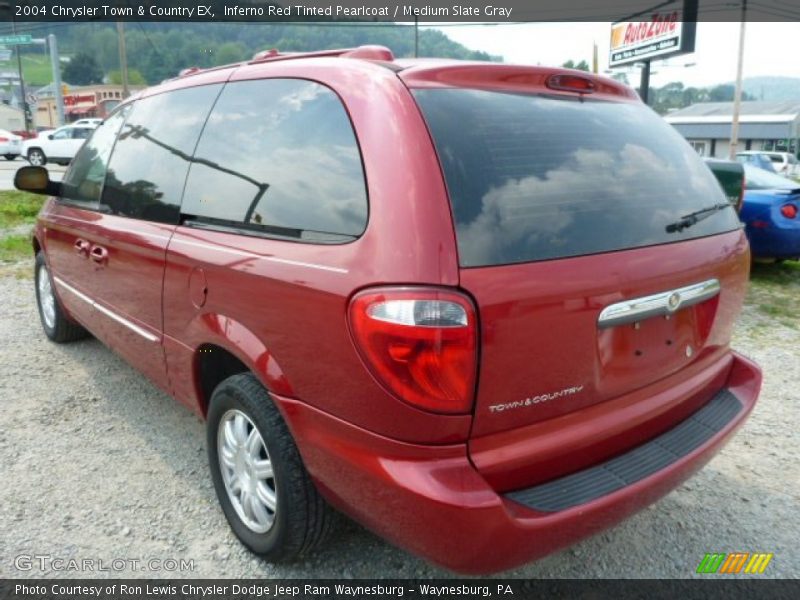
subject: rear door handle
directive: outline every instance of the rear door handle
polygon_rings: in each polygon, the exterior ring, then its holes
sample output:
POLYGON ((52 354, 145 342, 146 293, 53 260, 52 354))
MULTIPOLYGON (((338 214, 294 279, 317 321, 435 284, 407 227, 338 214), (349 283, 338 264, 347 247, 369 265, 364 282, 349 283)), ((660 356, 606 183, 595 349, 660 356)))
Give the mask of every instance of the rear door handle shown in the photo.
POLYGON ((77 253, 85 258, 88 258, 91 246, 91 245, 88 241, 78 238, 74 243, 74 248, 77 253))
POLYGON ((97 263, 102 264, 106 262, 108 257, 108 253, 107 249, 98 245, 92 247, 90 254, 92 260, 97 263))

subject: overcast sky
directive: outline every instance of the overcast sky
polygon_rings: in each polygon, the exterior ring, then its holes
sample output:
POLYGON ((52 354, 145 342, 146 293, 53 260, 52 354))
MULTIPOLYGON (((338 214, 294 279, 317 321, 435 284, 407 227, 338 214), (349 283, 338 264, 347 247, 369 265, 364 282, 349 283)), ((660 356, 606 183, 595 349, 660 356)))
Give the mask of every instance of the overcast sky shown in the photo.
MULTIPOLYGON (((480 26, 448 26, 441 29, 451 38, 472 49, 502 55, 507 62, 553 66, 562 64, 571 59, 577 62, 584 58, 591 66, 593 41, 598 43, 599 67, 601 74, 608 66, 610 23, 530 23, 532 24, 480 26)), ((659 62, 653 62, 651 85, 660 86, 672 81, 682 81, 688 86, 705 86, 735 81, 739 27, 739 23, 701 23, 697 25, 696 51, 692 54, 678 56, 659 62), (689 62, 695 66, 684 67, 689 62)), ((800 62, 799 57, 800 23, 792 22, 771 23, 752 22, 746 24, 744 77, 770 75, 800 77, 800 62)), ((636 87, 639 82, 639 69, 628 68, 629 83, 636 87)))

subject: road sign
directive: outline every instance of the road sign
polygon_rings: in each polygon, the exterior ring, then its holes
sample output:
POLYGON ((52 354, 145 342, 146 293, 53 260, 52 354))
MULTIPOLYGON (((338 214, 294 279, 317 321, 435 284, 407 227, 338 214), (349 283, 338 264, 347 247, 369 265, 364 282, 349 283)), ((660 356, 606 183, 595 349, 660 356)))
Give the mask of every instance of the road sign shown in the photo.
POLYGON ((19 34, 17 35, 10 35, 0 36, 0 44, 5 45, 26 45, 35 43, 34 42, 31 34, 19 34))
POLYGON ((38 98, 36 94, 32 93, 28 93, 26 96, 27 102, 34 105, 38 103, 38 98))

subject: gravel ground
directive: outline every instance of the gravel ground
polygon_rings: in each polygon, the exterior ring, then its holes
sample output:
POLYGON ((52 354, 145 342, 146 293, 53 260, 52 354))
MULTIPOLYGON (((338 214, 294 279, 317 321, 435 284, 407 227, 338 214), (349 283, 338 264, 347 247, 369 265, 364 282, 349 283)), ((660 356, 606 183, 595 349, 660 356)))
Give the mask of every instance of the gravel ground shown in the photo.
MULTIPOLYGON (((15 568, 15 556, 26 555, 99 560, 125 569, 105 572, 100 576, 292 577, 446 577, 451 575, 393 547, 355 524, 346 522, 329 545, 302 563, 274 567, 253 557, 235 540, 217 504, 206 465, 203 422, 154 387, 94 339, 61 346, 48 342, 40 330, 27 263, 0 268, 0 538, 0 577, 85 576, 90 573, 15 568), (135 570, 130 560, 193 559, 195 569, 181 573, 135 570)), ((796 322, 775 323, 751 302, 741 317, 734 346, 763 366, 765 379, 761 400, 744 429, 701 473, 656 504, 613 529, 562 552, 506 574, 517 577, 691 577, 705 552, 761 551, 776 554, 766 573, 772 577, 800 577, 800 559, 795 548, 800 535, 800 469, 796 460, 800 399, 795 377, 800 361, 800 331, 796 322)), ((790 289, 795 300, 800 296, 800 276, 790 289)))

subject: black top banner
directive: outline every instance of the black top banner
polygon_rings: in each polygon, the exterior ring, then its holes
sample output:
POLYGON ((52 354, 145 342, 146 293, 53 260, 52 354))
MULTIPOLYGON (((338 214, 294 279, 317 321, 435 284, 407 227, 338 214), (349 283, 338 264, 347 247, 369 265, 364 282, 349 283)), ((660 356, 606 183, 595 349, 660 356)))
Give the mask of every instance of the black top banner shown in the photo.
POLYGON ((696 5, 698 21, 800 21, 800 5, 780 0, 610 0, 604 2, 596 0, 454 0, 182 0, 3 0, 0 4, 0 21, 36 22, 57 21, 101 21, 265 22, 383 21, 432 23, 437 22, 485 22, 502 23, 556 21, 645 21, 653 14, 661 14, 674 10, 682 14, 696 5))

